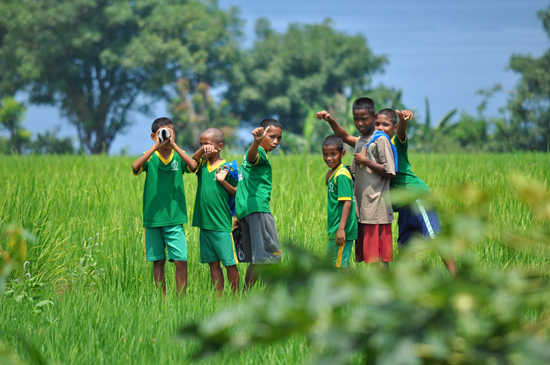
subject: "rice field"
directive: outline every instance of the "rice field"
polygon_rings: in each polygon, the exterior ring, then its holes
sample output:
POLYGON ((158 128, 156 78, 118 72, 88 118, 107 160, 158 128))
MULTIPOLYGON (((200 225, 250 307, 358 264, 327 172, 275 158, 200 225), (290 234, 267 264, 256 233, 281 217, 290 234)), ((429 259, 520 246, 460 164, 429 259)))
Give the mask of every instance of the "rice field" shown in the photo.
MULTIPOLYGON (((142 220, 142 192, 145 176, 133 177, 130 166, 135 158, 95 156, 3 156, 0 160, 0 223, 20 225, 33 233, 37 239, 29 251, 29 263, 23 272, 16 273, 7 285, 22 297, 18 301, 13 294, 0 297, 0 342, 24 361, 33 361, 24 337, 48 363, 83 364, 118 364, 181 363, 190 361, 188 355, 197 345, 178 337, 177 330, 183 323, 207 317, 222 308, 239 304, 243 298, 233 296, 228 289, 220 302, 211 284, 208 265, 200 265, 198 229, 185 225, 189 255, 189 283, 187 295, 183 300, 175 296, 174 265, 167 264, 167 297, 164 301, 152 280, 152 264, 145 263, 142 220), (43 300, 51 301, 37 308, 36 303, 43 300)), ((542 182, 548 190, 550 173, 550 154, 519 153, 497 155, 471 154, 411 155, 412 170, 432 188, 443 224, 453 219, 458 200, 446 191, 451 187, 465 184, 487 191, 490 196, 488 216, 493 228, 482 245, 468 248, 478 257, 479 264, 497 268, 517 268, 547 275, 550 263, 542 256, 515 250, 499 244, 499 232, 508 230, 527 233, 534 223, 533 213, 513 192, 509 178, 515 173, 542 182)), ((270 157, 273 167, 274 185, 271 206, 282 242, 292 242, 321 256, 325 253, 326 235, 326 188, 324 181, 326 167, 320 155, 277 155, 270 157)), ((313 351, 302 337, 294 337, 276 344, 255 347, 238 354, 227 351, 209 359, 204 363, 249 364, 260 362, 273 364, 304 363, 312 357, 313 351)), ((188 214, 191 220, 196 188, 196 176, 185 175, 188 214)), ((427 261, 436 270, 445 270, 437 254, 427 252, 416 259, 427 261)), ((364 266, 351 263, 352 270, 369 270, 364 266)), ((239 269, 243 278, 247 265, 241 264, 239 269)))

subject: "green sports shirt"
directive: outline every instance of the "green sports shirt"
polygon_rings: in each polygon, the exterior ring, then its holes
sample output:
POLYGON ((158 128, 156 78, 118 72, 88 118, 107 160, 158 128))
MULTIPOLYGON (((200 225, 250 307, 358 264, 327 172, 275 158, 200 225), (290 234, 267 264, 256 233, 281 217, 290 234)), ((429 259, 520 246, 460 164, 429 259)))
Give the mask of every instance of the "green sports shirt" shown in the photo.
POLYGON ((396 192, 400 191, 406 194, 399 194, 399 197, 395 199, 392 196, 392 201, 399 201, 399 203, 394 203, 393 206, 394 210, 395 210, 425 195, 432 194, 426 183, 416 176, 412 171, 408 156, 408 140, 407 136, 402 142, 396 133, 392 138, 392 142, 397 150, 398 164, 398 170, 395 177, 391 180, 392 194, 397 196, 396 192))
MULTIPOLYGON (((225 232, 232 232, 232 216, 229 204, 230 193, 216 180, 216 169, 227 164, 226 160, 222 160, 211 166, 208 159, 202 158, 197 169, 198 183, 193 216, 193 226, 199 227, 203 229, 225 232)), ((230 185, 236 187, 238 182, 228 173, 226 180, 230 185)))
POLYGON ((343 206, 345 201, 351 201, 351 206, 349 215, 346 223, 345 232, 347 241, 357 239, 358 235, 357 231, 358 227, 357 218, 355 212, 354 184, 351 175, 345 166, 342 163, 335 171, 330 178, 328 182, 327 207, 327 227, 329 239, 335 239, 341 221, 343 206))
POLYGON ((236 213, 238 220, 252 213, 259 212, 271 213, 269 203, 271 198, 272 182, 272 168, 267 156, 266 152, 262 147, 258 147, 258 160, 253 164, 247 161, 247 157, 248 149, 245 153, 241 167, 239 170, 239 178, 236 197, 236 213))
POLYGON ((143 223, 144 227, 149 228, 169 226, 183 224, 188 222, 183 177, 183 173, 191 173, 188 167, 183 161, 179 155, 173 150, 166 161, 157 150, 138 172, 133 174, 137 176, 143 172, 146 172, 146 176, 143 197, 143 223))

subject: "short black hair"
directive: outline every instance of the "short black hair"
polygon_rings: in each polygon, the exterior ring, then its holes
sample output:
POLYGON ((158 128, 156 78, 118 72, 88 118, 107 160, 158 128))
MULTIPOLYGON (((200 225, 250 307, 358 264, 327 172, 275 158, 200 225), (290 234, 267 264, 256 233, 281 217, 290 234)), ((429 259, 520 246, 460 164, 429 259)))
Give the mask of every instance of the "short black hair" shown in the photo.
POLYGON ((260 127, 265 128, 266 128, 269 126, 277 127, 281 129, 281 130, 283 129, 281 124, 277 120, 273 119, 263 119, 260 124, 260 127))
POLYGON ((155 133, 156 134, 158 130, 162 127, 169 125, 174 125, 173 121, 170 119, 166 117, 162 117, 154 120, 154 121, 151 128, 152 129, 152 133, 155 133))
POLYGON ((355 100, 352 106, 353 111, 354 110, 366 110, 370 113, 373 118, 375 114, 375 105, 373 100, 369 98, 365 97, 363 97, 355 100))
POLYGON ((222 130, 218 128, 212 127, 207 129, 201 134, 206 135, 212 135, 214 139, 217 143, 221 143, 225 144, 225 136, 222 130))
POLYGON ((336 146, 340 153, 344 149, 344 145, 343 140, 339 137, 335 135, 329 135, 329 136, 325 138, 322 144, 322 147, 336 146))
POLYGON ((378 110, 378 115, 383 115, 387 116, 394 126, 397 122, 397 116, 395 111, 391 109, 387 108, 379 111, 378 110))

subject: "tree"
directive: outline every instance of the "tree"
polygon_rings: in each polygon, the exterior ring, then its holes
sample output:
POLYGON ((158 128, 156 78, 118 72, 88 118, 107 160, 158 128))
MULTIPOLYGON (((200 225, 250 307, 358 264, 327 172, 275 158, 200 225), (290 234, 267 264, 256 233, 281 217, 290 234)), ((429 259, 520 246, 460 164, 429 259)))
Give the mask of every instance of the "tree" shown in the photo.
POLYGON ((241 23, 234 9, 223 11, 218 8, 216 2, 196 0, 26 0, 0 0, 0 65, 4 67, 0 82, 4 92, 27 91, 32 102, 59 106, 63 114, 77 129, 81 147, 92 153, 107 152, 116 136, 131 126, 131 111, 147 111, 152 98, 170 98, 174 93, 176 79, 186 77, 193 87, 200 82, 214 83, 218 81, 224 69, 228 68, 234 51, 241 23))
MULTIPOLYGON (((517 147, 532 150, 550 150, 550 49, 542 57, 536 58, 529 55, 512 55, 508 68, 522 75, 517 87, 512 96, 508 101, 508 108, 511 114, 511 122, 517 135, 517 147)), ((539 11, 538 16, 542 21, 544 28, 550 39, 550 8, 539 11)))
POLYGON ((256 39, 252 48, 240 54, 240 61, 234 65, 228 77, 229 87, 226 96, 233 106, 234 112, 249 121, 273 116, 277 116, 286 129, 300 134, 309 107, 317 103, 324 106, 334 105, 336 97, 352 94, 357 90, 363 90, 370 85, 372 75, 383 71, 383 67, 387 62, 386 56, 375 56, 368 46, 365 37, 361 35, 350 36, 342 32, 335 31, 330 20, 314 25, 291 24, 285 33, 279 33, 273 30, 267 20, 262 18, 256 22, 256 39))
POLYGON ((26 143, 30 142, 31 133, 20 126, 26 112, 26 109, 24 105, 18 102, 12 97, 6 97, 0 101, 0 123, 10 134, 10 150, 19 153, 21 153, 26 143))
POLYGON ((203 82, 196 85, 194 90, 190 89, 190 80, 182 78, 176 83, 179 96, 172 100, 170 106, 170 110, 177 132, 178 142, 195 150, 200 147, 199 141, 201 133, 206 129, 212 127, 220 128, 224 133, 226 137, 226 143, 235 140, 234 129, 239 123, 239 118, 233 115, 229 109, 229 104, 225 99, 217 103, 209 91, 210 87, 207 83, 203 82))

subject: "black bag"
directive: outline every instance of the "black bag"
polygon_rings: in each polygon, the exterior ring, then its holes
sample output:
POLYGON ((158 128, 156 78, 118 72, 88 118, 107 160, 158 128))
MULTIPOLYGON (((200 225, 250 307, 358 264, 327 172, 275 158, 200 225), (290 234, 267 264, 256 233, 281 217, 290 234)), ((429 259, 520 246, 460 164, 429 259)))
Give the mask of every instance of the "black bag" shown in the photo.
POLYGON ((239 226, 233 230, 233 237, 237 258, 240 263, 252 263, 252 255, 250 251, 245 249, 244 245, 242 228, 239 226))

